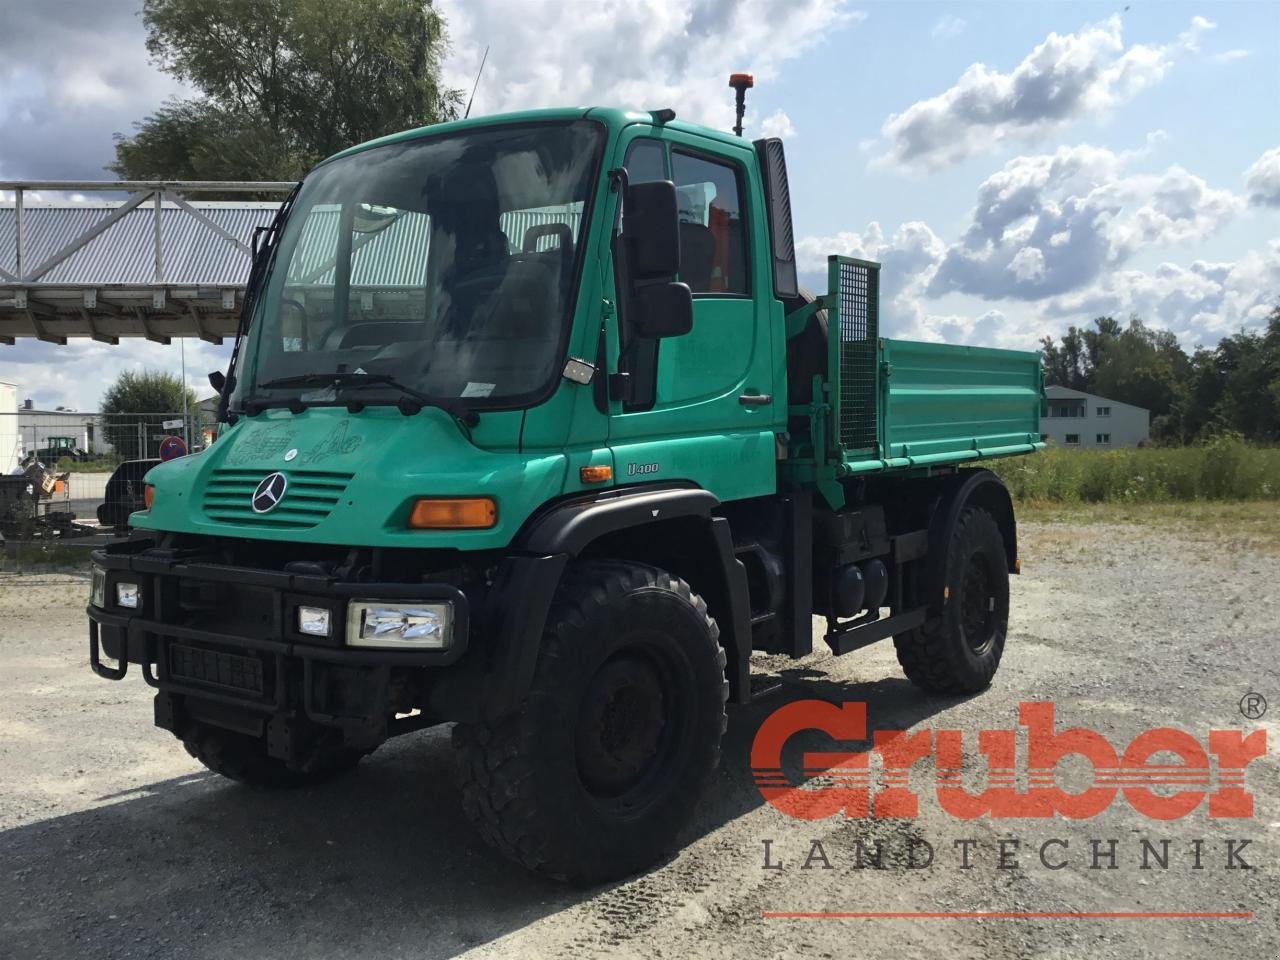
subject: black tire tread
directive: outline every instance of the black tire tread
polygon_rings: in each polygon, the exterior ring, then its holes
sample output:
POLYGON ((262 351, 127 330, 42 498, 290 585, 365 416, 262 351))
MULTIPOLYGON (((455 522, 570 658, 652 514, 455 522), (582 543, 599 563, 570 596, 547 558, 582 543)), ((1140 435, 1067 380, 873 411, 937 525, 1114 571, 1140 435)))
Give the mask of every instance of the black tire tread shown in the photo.
MULTIPOLYGON (((596 878, 583 875, 580 865, 562 859, 550 846, 540 820, 543 813, 532 790, 531 739, 524 719, 536 698, 553 696, 557 663, 568 654, 562 626, 586 628, 589 607, 608 605, 640 586, 663 586, 687 600, 705 621, 722 675, 727 662, 715 620, 709 616, 705 601, 683 580, 655 567, 623 561, 594 560, 571 567, 549 612, 531 690, 521 710, 495 724, 483 722, 454 729, 458 745, 463 748, 462 777, 462 804, 464 813, 487 843, 528 870, 560 880, 581 881, 596 878)), ((721 734, 728 727, 724 706, 730 692, 727 678, 721 685, 721 734)), ((717 741, 714 764, 719 762, 719 745, 717 741)))
MULTIPOLYGON (((977 677, 967 676, 956 661, 957 654, 950 618, 944 615, 932 618, 920 627, 893 638, 898 661, 908 680, 921 689, 935 693, 950 694, 980 691, 989 685, 998 667, 1005 638, 1002 631, 994 657, 984 658, 982 673, 977 677)), ((998 541, 1002 539, 998 524, 989 512, 979 507, 967 507, 962 513, 954 529, 947 560, 949 579, 952 553, 956 546, 994 536, 998 541)))

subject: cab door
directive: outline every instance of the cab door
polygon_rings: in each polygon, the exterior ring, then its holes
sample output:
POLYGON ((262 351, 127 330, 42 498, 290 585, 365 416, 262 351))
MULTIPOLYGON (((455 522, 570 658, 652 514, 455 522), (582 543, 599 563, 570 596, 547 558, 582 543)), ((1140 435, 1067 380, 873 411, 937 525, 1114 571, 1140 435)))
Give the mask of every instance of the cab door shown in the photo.
MULTIPOLYGON (((620 322, 622 349, 612 342, 609 368, 627 375, 629 401, 611 390, 609 435, 618 483, 690 479, 726 500, 773 493, 776 488, 774 381, 771 281, 761 265, 768 264, 762 200, 757 179, 750 174, 754 160, 751 150, 664 130, 639 133, 620 143, 616 166, 626 166, 630 183, 669 178, 676 186, 680 209, 681 279, 693 293, 693 325, 688 335, 648 341, 627 340, 625 309, 620 322)), ((615 290, 618 303, 626 292, 615 290)))

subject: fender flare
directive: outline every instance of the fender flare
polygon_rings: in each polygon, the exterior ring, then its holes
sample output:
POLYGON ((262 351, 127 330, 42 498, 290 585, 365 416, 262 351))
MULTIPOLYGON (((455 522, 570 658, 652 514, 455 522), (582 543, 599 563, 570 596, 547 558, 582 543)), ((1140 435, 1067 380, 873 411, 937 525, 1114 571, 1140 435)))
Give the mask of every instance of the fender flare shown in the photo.
POLYGON ((1009 573, 1016 573, 1018 566, 1016 523, 1011 498, 1002 480, 991 470, 980 468, 959 471, 945 488, 935 509, 929 527, 929 543, 924 575, 917 600, 932 607, 941 602, 944 588, 948 545, 953 531, 964 509, 971 505, 982 507, 991 513, 1000 529, 1004 541, 1009 573))
POLYGON ((711 492, 692 486, 624 488, 561 501, 533 516, 512 544, 514 554, 505 560, 488 601, 491 656, 484 683, 484 713, 496 720, 518 708, 532 681, 542 637, 553 599, 566 566, 601 536, 650 524, 685 518, 706 523, 706 550, 716 566, 716 596, 704 597, 716 613, 729 662, 727 670, 731 698, 742 703, 749 696, 750 616, 746 571, 734 554, 728 519, 711 515, 720 502, 711 492), (508 600, 519 594, 518 605, 508 600))
POLYGON ((553 505, 534 517, 516 538, 515 549, 533 553, 578 555, 593 541, 606 534, 655 522, 688 516, 708 517, 720 503, 715 496, 700 487, 620 488, 585 498, 575 498, 553 505))

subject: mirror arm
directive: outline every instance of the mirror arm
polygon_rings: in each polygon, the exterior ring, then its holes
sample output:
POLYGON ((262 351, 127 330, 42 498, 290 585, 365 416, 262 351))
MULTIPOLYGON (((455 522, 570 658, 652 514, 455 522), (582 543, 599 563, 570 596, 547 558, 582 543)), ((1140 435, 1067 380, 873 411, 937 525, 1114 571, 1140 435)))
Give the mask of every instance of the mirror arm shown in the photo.
POLYGON ((609 179, 611 191, 619 193, 625 203, 630 184, 628 170, 624 167, 619 167, 608 171, 607 175, 609 179))

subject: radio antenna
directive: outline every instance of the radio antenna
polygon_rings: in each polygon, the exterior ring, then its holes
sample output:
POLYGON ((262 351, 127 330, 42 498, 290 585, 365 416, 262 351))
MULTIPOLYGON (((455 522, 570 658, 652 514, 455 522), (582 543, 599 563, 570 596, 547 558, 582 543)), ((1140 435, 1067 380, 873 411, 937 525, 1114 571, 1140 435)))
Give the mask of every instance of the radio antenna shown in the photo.
POLYGON ((464 115, 464 119, 468 118, 486 61, 489 50, 489 46, 487 44, 478 72, 464 115))

